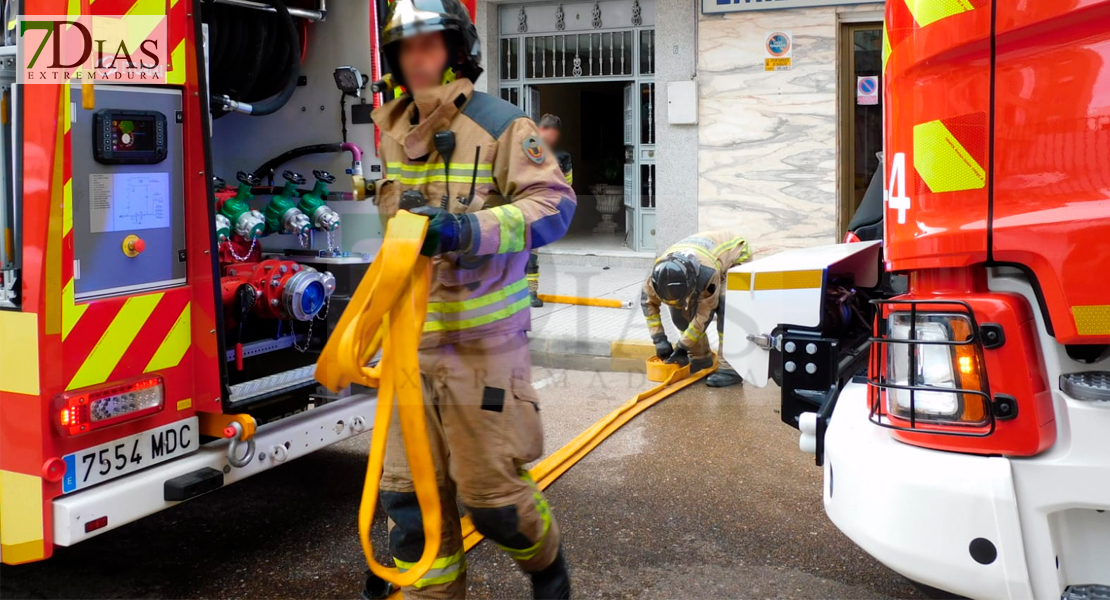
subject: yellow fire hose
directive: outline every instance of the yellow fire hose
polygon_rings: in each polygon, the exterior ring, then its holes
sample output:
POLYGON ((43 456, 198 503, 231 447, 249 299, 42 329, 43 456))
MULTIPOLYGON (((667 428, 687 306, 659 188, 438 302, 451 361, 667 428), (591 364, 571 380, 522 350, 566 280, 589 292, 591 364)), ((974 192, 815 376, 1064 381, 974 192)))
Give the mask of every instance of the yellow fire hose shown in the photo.
MULTIPOLYGON (((530 472, 540 489, 545 489, 617 430, 633 418, 652 406, 708 375, 717 367, 714 365, 689 377, 689 365, 677 369, 662 383, 635 396, 595 423, 557 451, 537 463, 530 472)), ((474 527, 468 515, 461 519, 464 542, 464 549, 468 551, 482 540, 483 536, 474 527)))
MULTIPOLYGON (((355 382, 380 390, 359 517, 359 535, 370 571, 399 588, 412 585, 429 571, 439 551, 442 530, 441 505, 427 431, 419 371, 418 348, 427 308, 431 263, 419 253, 427 227, 427 219, 402 211, 389 221, 383 245, 338 323, 317 362, 316 379, 327 388, 336 392, 355 382), (375 562, 370 531, 377 500, 394 395, 417 498, 423 520, 425 548, 417 564, 405 573, 375 562), (366 366, 380 349, 383 353, 377 367, 366 366)), ((624 424, 648 408, 706 376, 712 367, 690 376, 687 365, 671 373, 663 383, 637 395, 584 431, 563 447, 536 464, 530 473, 540 489, 545 489, 624 424)), ((483 539, 467 515, 460 522, 467 552, 483 539)), ((389 598, 401 598, 399 590, 389 598)))
POLYGON ((544 302, 613 308, 629 308, 631 304, 617 299, 605 298, 593 298, 556 295, 538 294, 538 298, 544 302))
MULTIPOLYGON (((689 376, 689 365, 677 369, 662 383, 637 395, 595 423, 557 451, 537 463, 530 472, 540 490, 544 490, 563 474, 627 422, 652 406, 705 377, 716 368, 716 360, 713 366, 689 376)), ((464 551, 469 551, 485 538, 475 529, 469 516, 461 518, 464 551)), ((398 590, 388 596, 388 600, 402 600, 402 591, 398 590)))
POLYGON ((418 347, 426 314, 431 273, 429 259, 420 255, 428 219, 402 211, 389 221, 383 246, 360 283, 317 362, 316 379, 331 391, 339 391, 354 382, 379 389, 370 453, 359 514, 359 534, 366 560, 373 574, 400 587, 412 585, 429 571, 439 551, 442 530, 441 505, 426 424, 418 361, 418 347), (394 395, 406 451, 421 514, 426 542, 422 555, 413 568, 405 572, 378 563, 374 560, 370 531, 377 500, 394 395), (367 365, 380 348, 382 352, 381 360, 374 368, 367 365))

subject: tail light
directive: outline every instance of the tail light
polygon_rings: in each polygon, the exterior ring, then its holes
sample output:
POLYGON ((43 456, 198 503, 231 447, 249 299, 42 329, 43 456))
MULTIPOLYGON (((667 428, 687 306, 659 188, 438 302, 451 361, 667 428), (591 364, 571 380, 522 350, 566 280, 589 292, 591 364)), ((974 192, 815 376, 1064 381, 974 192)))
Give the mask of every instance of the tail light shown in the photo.
POLYGON ((871 420, 878 424, 899 429, 910 429, 957 435, 989 435, 994 429, 994 419, 976 325, 970 308, 948 302, 935 306, 937 312, 918 310, 923 301, 904 302, 894 301, 884 316, 880 313, 871 370, 872 400, 871 420))
POLYGON ((164 389, 162 378, 155 376, 105 388, 81 390, 66 393, 61 398, 58 414, 58 422, 63 432, 71 436, 79 435, 98 429, 158 412, 164 407, 164 389))

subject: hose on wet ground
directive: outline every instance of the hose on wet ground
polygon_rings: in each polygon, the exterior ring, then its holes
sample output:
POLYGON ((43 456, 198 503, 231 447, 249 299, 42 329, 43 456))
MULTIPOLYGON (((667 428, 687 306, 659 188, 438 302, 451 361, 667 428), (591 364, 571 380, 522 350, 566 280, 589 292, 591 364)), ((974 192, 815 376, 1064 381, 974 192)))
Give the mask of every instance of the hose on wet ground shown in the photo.
MULTIPOLYGON (((439 550, 442 529, 441 506, 428 436, 419 373, 418 348, 427 309, 431 272, 430 261, 420 254, 428 219, 403 211, 389 221, 381 250, 364 277, 317 361, 316 380, 334 392, 356 383, 378 389, 378 403, 359 515, 359 535, 371 573, 398 588, 414 584, 430 570, 439 550), (423 519, 425 548, 415 566, 404 572, 375 562, 369 531, 376 507, 394 396, 418 502, 423 519), (368 366, 380 349, 382 358, 375 366, 368 366)), ((530 472, 540 489, 546 488, 613 433, 643 411, 711 373, 715 366, 691 375, 687 365, 675 371, 664 382, 631 398, 533 467, 530 472)), ((461 521, 465 550, 470 550, 483 539, 467 515, 461 521)))

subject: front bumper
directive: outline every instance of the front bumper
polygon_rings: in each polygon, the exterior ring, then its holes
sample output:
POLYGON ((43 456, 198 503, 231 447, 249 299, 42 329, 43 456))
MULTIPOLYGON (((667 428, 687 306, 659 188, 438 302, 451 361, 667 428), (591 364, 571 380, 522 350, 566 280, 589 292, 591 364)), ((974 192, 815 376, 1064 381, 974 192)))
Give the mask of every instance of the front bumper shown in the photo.
POLYGON ((887 430, 868 421, 867 388, 865 384, 849 384, 841 393, 825 436, 824 505, 830 520, 854 542, 885 565, 915 581, 971 598, 1033 598, 1010 459, 941 452, 915 447, 896 441, 887 430))

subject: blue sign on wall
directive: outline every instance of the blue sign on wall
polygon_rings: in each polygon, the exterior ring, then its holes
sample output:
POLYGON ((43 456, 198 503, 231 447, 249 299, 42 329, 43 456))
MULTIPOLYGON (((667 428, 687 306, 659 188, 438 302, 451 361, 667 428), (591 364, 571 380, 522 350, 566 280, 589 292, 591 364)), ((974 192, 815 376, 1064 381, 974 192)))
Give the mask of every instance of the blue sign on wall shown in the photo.
POLYGON ((707 14, 764 10, 810 7, 873 3, 881 3, 881 0, 702 0, 702 12, 707 14))

